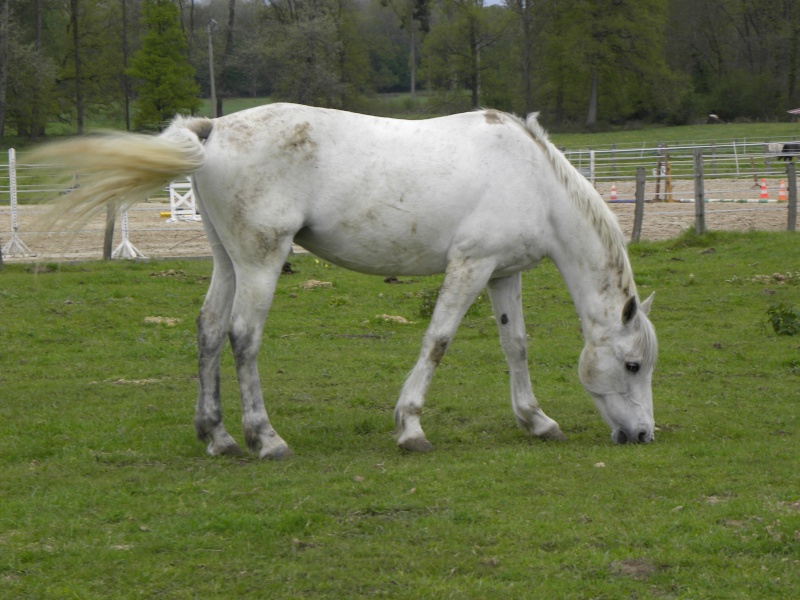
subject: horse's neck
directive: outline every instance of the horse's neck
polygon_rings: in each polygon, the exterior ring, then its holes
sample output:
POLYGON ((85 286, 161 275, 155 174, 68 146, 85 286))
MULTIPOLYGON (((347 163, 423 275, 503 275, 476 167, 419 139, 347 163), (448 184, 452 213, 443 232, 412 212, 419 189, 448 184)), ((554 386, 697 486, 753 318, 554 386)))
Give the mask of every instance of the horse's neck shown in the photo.
MULTIPOLYGON (((581 320, 584 336, 587 340, 596 334, 601 335, 619 319, 621 309, 633 291, 625 288, 626 267, 615 260, 611 251, 602 241, 595 231, 573 231, 570 235, 558 236, 551 257, 559 270, 567 286, 581 320)), ((574 219, 569 227, 574 227, 574 219)))

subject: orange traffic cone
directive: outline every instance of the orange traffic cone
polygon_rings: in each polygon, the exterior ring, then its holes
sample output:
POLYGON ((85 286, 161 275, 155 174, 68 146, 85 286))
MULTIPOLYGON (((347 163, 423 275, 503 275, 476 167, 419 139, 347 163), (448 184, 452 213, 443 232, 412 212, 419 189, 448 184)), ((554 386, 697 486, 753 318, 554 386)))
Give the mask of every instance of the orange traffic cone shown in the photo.
POLYGON ((768 191, 767 190, 766 179, 762 178, 761 183, 761 191, 759 199, 762 201, 765 201, 769 199, 768 191))
POLYGON ((617 183, 613 182, 611 188, 610 199, 608 200, 612 201, 616 201, 617 199, 617 191, 616 184, 617 183))
POLYGON ((779 190, 778 199, 779 202, 786 202, 787 200, 787 196, 785 180, 781 180, 780 182, 780 186, 779 190))

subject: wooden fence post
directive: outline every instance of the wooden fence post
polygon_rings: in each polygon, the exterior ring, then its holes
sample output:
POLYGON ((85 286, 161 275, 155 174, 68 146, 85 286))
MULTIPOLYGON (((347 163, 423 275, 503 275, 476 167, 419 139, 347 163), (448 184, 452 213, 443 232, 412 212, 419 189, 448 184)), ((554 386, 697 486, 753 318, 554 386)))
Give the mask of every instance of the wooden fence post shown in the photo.
POLYGON ((643 218, 645 194, 645 171, 644 167, 638 167, 636 173, 635 211, 632 238, 631 238, 633 242, 638 242, 640 238, 643 218))
POLYGON ((696 234, 701 235, 705 232, 705 205, 704 190, 703 167, 703 157, 701 148, 696 148, 693 150, 694 158, 694 177, 695 195, 694 199, 695 205, 695 230, 696 234))
POLYGON ((103 252, 103 260, 108 261, 112 260, 113 246, 113 236, 115 225, 116 210, 109 204, 106 211, 106 223, 104 235, 103 252))
POLYGON ((667 202, 673 202, 673 185, 670 159, 669 152, 665 153, 666 175, 665 189, 666 199, 667 202))
POLYGON ((788 192, 788 212, 787 227, 788 231, 794 232, 796 229, 797 207, 797 194, 796 171, 796 166, 794 162, 789 162, 787 166, 788 192))
POLYGON ((661 183, 661 179, 662 163, 660 155, 657 162, 656 175, 656 182, 655 197, 654 199, 657 203, 661 201, 660 193, 661 183))

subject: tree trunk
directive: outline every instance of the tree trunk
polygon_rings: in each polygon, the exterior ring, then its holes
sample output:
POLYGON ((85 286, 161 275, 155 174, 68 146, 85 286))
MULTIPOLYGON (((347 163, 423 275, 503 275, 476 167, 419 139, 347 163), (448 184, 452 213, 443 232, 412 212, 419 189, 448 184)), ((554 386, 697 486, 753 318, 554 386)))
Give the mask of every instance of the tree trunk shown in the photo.
POLYGON ((408 17, 408 22, 410 41, 409 57, 410 69, 410 96, 411 100, 414 100, 416 96, 416 43, 414 13, 414 0, 408 0, 408 8, 409 12, 408 17))
POLYGON ((532 39, 532 21, 530 4, 532 0, 523 0, 523 4, 521 7, 521 20, 523 40, 523 52, 522 61, 525 114, 533 113, 531 65, 532 39))
MULTIPOLYGON (((43 120, 42 115, 42 98, 41 89, 38 83, 33 90, 31 102, 31 122, 30 137, 31 141, 36 141, 44 136, 46 124, 43 120)), ((34 22, 35 34, 34 45, 37 56, 40 56, 42 51, 42 36, 43 0, 35 0, 35 9, 34 22)))
POLYGON ((233 38, 235 14, 235 0, 229 0, 228 26, 227 26, 225 46, 220 62, 220 86, 217 97, 217 116, 223 116, 223 97, 229 93, 228 70, 229 61, 233 48, 233 38))
POLYGON ((84 126, 84 111, 82 91, 81 68, 80 45, 80 39, 78 25, 78 20, 79 0, 70 0, 70 8, 71 12, 70 19, 72 29, 74 49, 75 73, 75 96, 77 116, 77 133, 82 135, 84 126))
POLYGON ((8 61, 10 45, 9 40, 9 6, 10 0, 0 0, 3 3, 0 6, 0 140, 3 140, 5 121, 7 84, 8 74, 8 61))
POLYGON ((130 116, 130 82, 127 73, 129 63, 128 26, 127 0, 121 0, 122 5, 122 45, 123 61, 122 88, 124 99, 124 109, 126 130, 130 131, 131 127, 130 116))
POLYGON ((474 23, 470 21, 470 35, 469 42, 470 46, 471 62, 470 69, 471 105, 473 109, 479 108, 479 89, 480 85, 479 76, 480 63, 479 50, 474 27, 474 23))
POLYGON ((597 120, 598 104, 598 74, 596 69, 593 69, 591 75, 589 105, 586 124, 590 126, 596 124, 597 120))
POLYGON ((800 24, 796 23, 792 26, 790 44, 790 51, 788 72, 788 97, 793 106, 795 103, 795 94, 797 85, 798 53, 800 50, 800 24))
POLYGON ((563 82, 559 82, 557 90, 556 99, 556 121, 559 125, 563 125, 564 121, 564 86, 563 82))

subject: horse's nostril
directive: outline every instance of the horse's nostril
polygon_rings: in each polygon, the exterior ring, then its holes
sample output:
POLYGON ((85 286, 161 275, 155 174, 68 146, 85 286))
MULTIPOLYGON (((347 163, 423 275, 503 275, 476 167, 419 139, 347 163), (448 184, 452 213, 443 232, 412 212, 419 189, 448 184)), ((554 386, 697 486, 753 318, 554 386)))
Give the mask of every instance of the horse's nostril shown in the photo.
POLYGON ((618 431, 616 436, 616 440, 615 440, 617 444, 622 445, 626 444, 628 441, 628 437, 626 433, 624 431, 620 430, 621 431, 618 431))
POLYGON ((649 441, 649 436, 647 432, 643 430, 641 430, 638 434, 637 438, 639 443, 645 443, 649 441))

